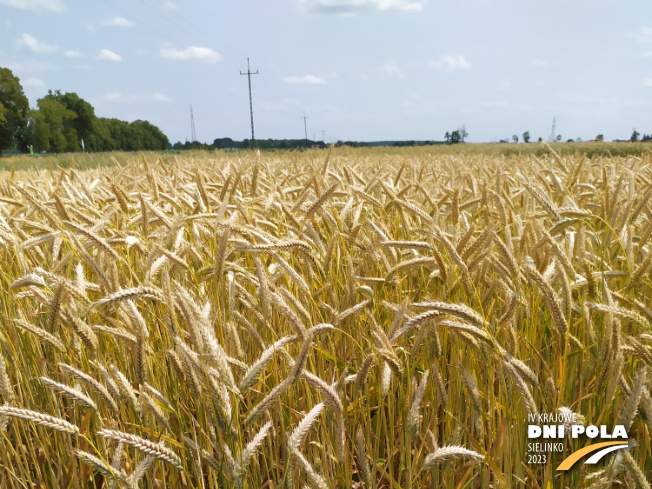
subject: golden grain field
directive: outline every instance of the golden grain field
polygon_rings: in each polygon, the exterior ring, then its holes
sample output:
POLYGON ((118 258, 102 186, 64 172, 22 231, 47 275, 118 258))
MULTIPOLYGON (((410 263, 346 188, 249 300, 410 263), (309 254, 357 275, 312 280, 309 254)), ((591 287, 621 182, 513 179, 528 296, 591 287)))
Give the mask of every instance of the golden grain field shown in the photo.
POLYGON ((652 155, 613 157, 561 156, 549 147, 545 155, 431 154, 428 150, 396 152, 340 148, 296 153, 192 154, 164 162, 151 155, 131 155, 128 163, 90 170, 64 169, 0 173, 0 488, 345 488, 649 488, 652 480, 652 373, 652 282, 652 155), (560 412, 581 414, 589 425, 625 425, 631 448, 615 452, 596 465, 579 464, 567 473, 554 470, 568 454, 587 444, 587 439, 565 440, 564 450, 540 464, 528 463, 527 414, 560 412))

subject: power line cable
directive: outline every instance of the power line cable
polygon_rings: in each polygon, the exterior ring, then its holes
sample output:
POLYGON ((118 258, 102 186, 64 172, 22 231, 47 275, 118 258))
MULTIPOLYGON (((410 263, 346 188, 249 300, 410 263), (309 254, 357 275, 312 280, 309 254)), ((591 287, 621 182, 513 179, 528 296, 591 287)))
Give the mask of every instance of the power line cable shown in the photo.
POLYGON ((163 19, 180 30, 194 38, 198 36, 202 37, 202 42, 208 41, 208 44, 214 44, 221 45, 220 50, 223 51, 231 51, 231 48, 225 48, 220 41, 220 43, 215 43, 215 39, 210 39, 202 33, 200 28, 183 17, 179 16, 180 19, 184 20, 193 30, 191 31, 178 23, 173 19, 151 5, 144 0, 139 0, 139 2, 163 19))
POLYGON ((174 41, 165 33, 150 25, 146 22, 142 21, 141 19, 134 15, 126 11, 120 7, 116 5, 109 0, 101 0, 105 3, 118 11, 124 15, 132 18, 136 20, 139 24, 156 33, 170 42, 174 43, 174 41))
MULTIPOLYGON (((224 54, 230 54, 226 58, 227 62, 235 65, 235 61, 229 60, 229 56, 236 57, 244 57, 244 55, 229 47, 225 46, 222 42, 218 42, 214 39, 210 39, 200 31, 203 30, 180 15, 179 18, 185 21, 193 30, 191 31, 143 0, 139 0, 140 3, 181 32, 182 32, 193 39, 216 47, 218 51, 224 54)), ((106 3, 120 12, 124 15, 135 19, 140 24, 155 32, 174 44, 175 42, 170 39, 167 34, 153 27, 134 14, 127 11, 108 0, 102 0, 106 3)), ((177 41, 181 40, 179 37, 177 41)))

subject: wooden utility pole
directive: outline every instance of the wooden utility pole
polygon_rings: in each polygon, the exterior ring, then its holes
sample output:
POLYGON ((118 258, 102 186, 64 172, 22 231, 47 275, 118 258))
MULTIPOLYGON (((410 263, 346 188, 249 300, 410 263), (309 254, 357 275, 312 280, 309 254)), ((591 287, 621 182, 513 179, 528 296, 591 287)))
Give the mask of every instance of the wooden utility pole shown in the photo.
POLYGON ((255 148, 254 124, 253 113, 252 95, 251 86, 251 75, 255 75, 258 74, 258 70, 251 72, 249 65, 249 58, 247 58, 247 65, 248 65, 246 74, 240 71, 240 75, 247 75, 248 77, 249 98, 250 106, 251 131, 252 137, 252 149, 255 148))

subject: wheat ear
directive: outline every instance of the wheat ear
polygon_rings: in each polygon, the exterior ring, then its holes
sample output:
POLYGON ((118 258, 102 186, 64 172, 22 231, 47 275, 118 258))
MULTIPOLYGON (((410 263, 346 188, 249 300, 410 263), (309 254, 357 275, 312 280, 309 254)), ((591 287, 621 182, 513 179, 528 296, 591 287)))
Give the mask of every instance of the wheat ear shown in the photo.
POLYGON ((313 407, 304 417, 301 421, 295 428, 289 437, 287 442, 289 451, 291 452, 299 450, 301 444, 306 435, 319 416, 325 406, 325 402, 321 402, 313 407))
POLYGON ((484 456, 474 451, 455 445, 441 447, 439 448, 425 457, 421 470, 428 470, 432 468, 437 464, 456 458, 464 458, 479 461, 484 460, 484 456))
POLYGON ((5 358, 0 351, 0 391, 6 403, 10 404, 14 403, 16 399, 6 367, 5 358))
POLYGON ((112 467, 99 458, 91 454, 81 450, 76 450, 74 453, 80 460, 89 465, 106 477, 110 479, 118 482, 126 486, 131 489, 136 489, 127 476, 122 470, 112 467))
POLYGON ((133 288, 120 290, 110 295, 92 303, 89 307, 91 309, 101 306, 115 303, 127 300, 132 300, 141 298, 154 300, 160 302, 165 302, 165 298, 162 292, 158 289, 153 287, 143 285, 133 288))
POLYGON ((407 420, 407 431, 414 440, 417 436, 420 422, 419 407, 423 399, 423 398, 427 384, 427 380, 430 372, 426 370, 422 376, 414 396, 407 420))
POLYGON ((100 396, 110 407, 115 414, 120 410, 116 402, 105 386, 91 376, 64 363, 59 362, 58 366, 75 378, 85 383, 89 388, 100 396))
POLYGON ((81 391, 64 384, 59 383, 45 376, 41 376, 40 379, 41 383, 45 385, 54 391, 62 393, 65 396, 80 403, 85 406, 97 412, 97 407, 94 401, 81 391))
POLYGON ((122 432, 113 430, 104 429, 97 432, 98 435, 111 440, 131 446, 145 453, 170 464, 179 470, 183 470, 180 458, 171 450, 161 443, 155 443, 132 434, 122 432))
POLYGON ((268 434, 268 433, 272 427, 272 422, 268 421, 261 428, 254 438, 247 444, 241 455, 240 459, 236 463, 234 477, 236 487, 242 487, 243 477, 246 470, 252 457, 258 449, 268 434))
POLYGON ((62 419, 42 413, 5 405, 0 407, 0 415, 3 415, 20 418, 62 432, 75 435, 79 434, 79 428, 76 426, 62 419))

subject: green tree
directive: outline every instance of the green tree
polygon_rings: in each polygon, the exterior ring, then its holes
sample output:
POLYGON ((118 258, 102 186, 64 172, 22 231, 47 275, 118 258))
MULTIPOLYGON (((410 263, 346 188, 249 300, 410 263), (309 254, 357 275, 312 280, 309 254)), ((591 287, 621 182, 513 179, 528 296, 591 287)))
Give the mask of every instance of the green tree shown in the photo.
POLYGON ((512 138, 513 142, 516 144, 518 143, 519 139, 517 135, 513 135, 512 138))
POLYGON ((51 133, 49 124, 45 120, 44 113, 38 110, 31 109, 29 114, 28 121, 28 132, 29 136, 28 141, 32 146, 36 152, 49 151, 50 149, 50 145, 51 133))
POLYGON ((604 137, 603 134, 598 134, 595 139, 595 140, 599 142, 603 142, 604 141, 604 137))
POLYGON ((637 142, 639 139, 640 133, 634 127, 632 134, 630 138, 630 142, 637 142))
MULTIPOLYGON (((48 94, 37 102, 46 101, 45 107, 47 107, 46 121, 51 125, 52 137, 51 141, 62 141, 61 137, 54 132, 59 132, 66 142, 62 150, 60 144, 52 145, 51 151, 58 152, 64 151, 69 152, 81 151, 81 140, 77 132, 75 121, 78 117, 75 111, 68 108, 66 101, 59 90, 53 91, 49 89, 48 94)), ((39 105, 40 110, 42 110, 40 103, 39 105)))
POLYGON ((27 145, 27 122, 29 107, 29 103, 18 78, 8 68, 0 68, 0 152, 5 149, 17 147, 25 149, 27 145))
POLYGON ((53 93, 51 92, 45 97, 50 97, 56 100, 62 104, 69 110, 75 113, 77 117, 70 122, 71 126, 75 131, 79 139, 84 141, 84 146, 87 151, 100 151, 112 149, 112 145, 110 135, 106 127, 101 122, 95 114, 94 109, 91 104, 81 98, 75 93, 62 93, 58 90, 53 93))
POLYGON ((129 123, 113 118, 109 119, 100 119, 100 123, 108 134, 109 138, 108 146, 107 150, 115 150, 126 151, 130 150, 132 141, 132 132, 129 123))
POLYGON ((73 111, 69 110, 61 103, 52 97, 47 96, 37 101, 39 109, 39 115, 35 117, 34 132, 34 137, 39 136, 39 144, 43 144, 43 140, 47 137, 47 148, 40 148, 39 151, 50 151, 58 153, 63 152, 72 152, 81 149, 76 132, 71 123, 77 116, 73 111))
POLYGON ((522 136, 524 143, 529 143, 530 139, 530 135, 529 131, 525 131, 522 136))
POLYGON ((468 135, 468 133, 466 130, 465 125, 462 125, 460 128, 452 132, 453 133, 446 132, 445 136, 447 144, 454 144, 463 143, 468 135))
POLYGON ((169 148, 170 144, 168 138, 158 128, 147 121, 137 120, 129 124, 133 132, 133 139, 136 147, 131 150, 164 150, 169 148))

